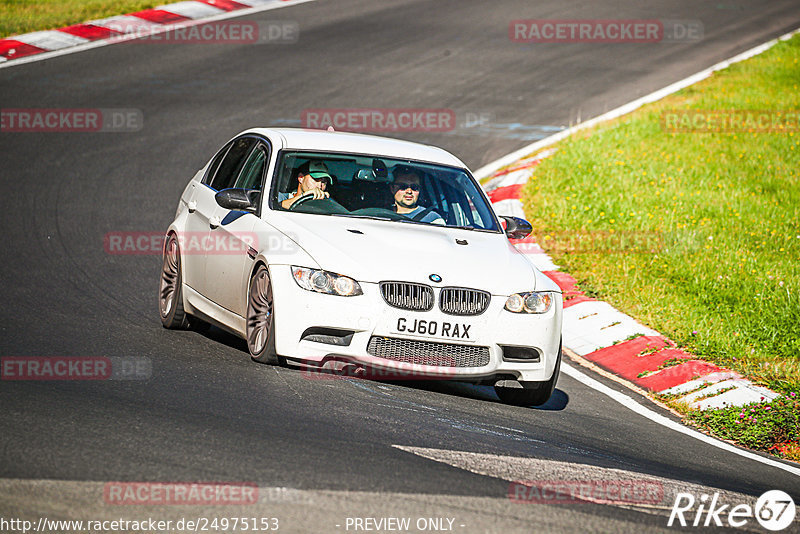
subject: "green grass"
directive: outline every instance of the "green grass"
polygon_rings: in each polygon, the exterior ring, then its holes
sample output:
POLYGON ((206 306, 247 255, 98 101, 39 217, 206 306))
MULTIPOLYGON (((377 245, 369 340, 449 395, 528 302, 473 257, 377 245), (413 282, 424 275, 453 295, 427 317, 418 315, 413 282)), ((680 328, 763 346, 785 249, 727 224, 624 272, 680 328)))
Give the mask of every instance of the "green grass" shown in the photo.
POLYGON ((733 441, 751 449, 769 452, 790 460, 800 461, 800 404, 795 393, 782 396, 771 402, 743 407, 730 407, 722 409, 701 411, 693 410, 688 413, 688 419, 698 426, 712 432, 719 437, 733 441))
POLYGON ((711 78, 617 120, 559 142, 556 155, 544 160, 522 192, 526 213, 553 259, 578 280, 579 286, 666 335, 695 355, 739 372, 760 383, 783 393, 800 389, 800 132, 758 133, 668 133, 662 126, 662 112, 674 110, 800 110, 800 37, 794 37, 756 57, 714 74, 711 78), (624 236, 628 244, 614 246, 608 242, 608 235, 624 236), (604 236, 579 246, 576 236, 604 236), (567 246, 557 246, 567 238, 567 246))
POLYGON ((154 1, 136 0, 0 0, 0 38, 34 31, 58 28, 95 19, 138 11, 167 3, 169 0, 154 1))

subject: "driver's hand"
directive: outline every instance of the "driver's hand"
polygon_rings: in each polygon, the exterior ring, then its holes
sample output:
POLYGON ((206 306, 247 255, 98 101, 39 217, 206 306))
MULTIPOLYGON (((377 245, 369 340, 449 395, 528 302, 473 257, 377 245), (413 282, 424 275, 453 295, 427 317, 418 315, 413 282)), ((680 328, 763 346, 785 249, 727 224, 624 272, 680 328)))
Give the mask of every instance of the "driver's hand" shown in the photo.
POLYGON ((314 199, 317 200, 321 199, 328 198, 330 197, 329 193, 326 192, 321 189, 317 188, 313 188, 315 189, 311 189, 308 193, 312 194, 314 199))

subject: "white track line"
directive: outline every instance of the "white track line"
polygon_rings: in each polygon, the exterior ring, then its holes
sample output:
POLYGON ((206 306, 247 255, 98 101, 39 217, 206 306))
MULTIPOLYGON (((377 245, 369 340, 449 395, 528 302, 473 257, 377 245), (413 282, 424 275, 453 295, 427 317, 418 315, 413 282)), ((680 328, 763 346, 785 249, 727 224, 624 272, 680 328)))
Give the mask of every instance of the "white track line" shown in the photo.
MULTIPOLYGON (((16 59, 0 62, 0 69, 9 68, 20 65, 71 54, 135 39, 139 37, 134 34, 130 36, 123 35, 101 40, 93 41, 66 49, 49 51, 16 59)), ((294 0, 286 2, 281 1, 228 12, 202 19, 183 21, 178 24, 182 27, 187 27, 215 21, 241 17, 260 12, 292 6, 314 1, 315 0, 294 0)), ((148 30, 148 36, 174 29, 177 24, 164 24, 160 32, 156 29, 148 30)), ((11 35, 8 39, 13 39, 16 37, 11 35)))
POLYGON ((736 447, 730 444, 716 439, 687 427, 655 412, 638 403, 634 399, 603 384, 563 362, 560 370, 566 374, 587 386, 604 394, 636 413, 656 423, 731 453, 783 470, 800 477, 800 468, 785 464, 736 447))
POLYGON ((800 31, 798 28, 781 36, 714 65, 695 74, 661 89, 587 121, 576 125, 524 147, 484 166, 474 172, 474 176, 479 180, 486 178, 499 169, 510 164, 523 157, 566 138, 578 131, 591 127, 599 123, 616 118, 631 112, 645 104, 657 101, 679 90, 694 84, 706 78, 716 71, 759 54, 769 49, 780 41, 787 40, 800 31))

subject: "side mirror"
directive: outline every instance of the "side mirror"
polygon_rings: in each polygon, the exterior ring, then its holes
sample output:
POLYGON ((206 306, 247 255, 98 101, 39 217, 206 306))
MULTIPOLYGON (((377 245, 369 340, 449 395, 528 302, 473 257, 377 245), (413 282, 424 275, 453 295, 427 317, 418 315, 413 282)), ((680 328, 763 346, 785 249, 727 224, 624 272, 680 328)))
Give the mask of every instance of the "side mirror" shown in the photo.
POLYGON ((215 199, 218 205, 224 208, 232 210, 253 211, 257 209, 258 198, 260 197, 260 191, 254 190, 248 190, 237 188, 223 189, 215 194, 215 199))
POLYGON ((508 216, 501 216, 501 218, 505 223, 505 232, 509 239, 522 239, 528 236, 532 231, 532 225, 526 220, 521 218, 508 216))

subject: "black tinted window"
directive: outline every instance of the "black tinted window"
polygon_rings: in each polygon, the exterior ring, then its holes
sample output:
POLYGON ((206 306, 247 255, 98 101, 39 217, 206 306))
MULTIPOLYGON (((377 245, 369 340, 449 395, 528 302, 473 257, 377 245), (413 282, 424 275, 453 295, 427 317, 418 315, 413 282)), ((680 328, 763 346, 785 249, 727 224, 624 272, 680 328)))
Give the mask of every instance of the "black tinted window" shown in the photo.
POLYGON ((251 148, 256 144, 255 138, 245 137, 235 140, 222 161, 210 185, 216 190, 220 190, 232 187, 240 171, 251 148))
POLYGON ((227 153, 233 143, 234 142, 230 142, 223 147, 214 157, 208 168, 204 177, 202 181, 205 184, 211 184, 212 181, 222 160, 227 153))
POLYGON ((259 145, 255 150, 253 150, 245 163, 234 187, 248 189, 261 189, 262 179, 267 162, 267 150, 263 145, 259 145))

